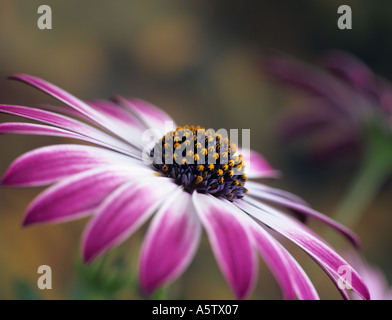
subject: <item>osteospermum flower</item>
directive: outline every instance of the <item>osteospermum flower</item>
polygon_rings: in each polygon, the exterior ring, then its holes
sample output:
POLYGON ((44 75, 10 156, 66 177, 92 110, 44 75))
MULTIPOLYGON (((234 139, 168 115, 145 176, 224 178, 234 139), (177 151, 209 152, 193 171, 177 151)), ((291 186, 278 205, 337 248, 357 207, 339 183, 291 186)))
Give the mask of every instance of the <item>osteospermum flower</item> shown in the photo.
POLYGON ((319 67, 308 64, 290 57, 279 55, 272 55, 264 59, 264 71, 274 79, 290 88, 302 93, 305 99, 301 103, 302 108, 288 115, 283 119, 280 132, 284 140, 306 142, 309 154, 319 160, 330 160, 342 156, 354 156, 357 160, 363 154, 369 139, 369 127, 379 126, 379 131, 391 132, 392 118, 392 86, 390 82, 374 72, 358 58, 344 51, 332 50, 324 53, 319 67))
MULTIPOLYGON (((167 123, 174 121, 160 109, 140 100, 119 98, 115 102, 103 101, 84 102, 55 86, 37 78, 26 75, 16 75, 12 78, 29 84, 65 103, 67 107, 42 107, 38 108, 10 105, 0 105, 0 111, 42 123, 0 123, 0 133, 51 135, 77 139, 93 145, 66 144, 49 146, 33 150, 15 160, 3 177, 2 184, 9 186, 37 186, 52 185, 38 196, 28 207, 23 224, 28 225, 51 222, 61 222, 91 215, 83 236, 82 251, 84 261, 88 262, 124 241, 152 216, 152 219, 141 249, 139 265, 140 286, 145 293, 150 294, 160 286, 176 279, 183 273, 195 255, 204 228, 220 269, 237 298, 246 298, 256 282, 257 265, 256 252, 260 253, 281 286, 284 298, 317 299, 318 295, 313 285, 299 264, 275 237, 277 233, 292 241, 308 253, 337 285, 339 277, 338 268, 349 264, 302 222, 308 216, 315 218, 337 230, 355 243, 357 237, 344 227, 310 208, 296 196, 247 179, 273 177, 276 173, 260 154, 252 151, 241 154, 228 138, 200 127, 186 126, 164 131, 167 123), (152 144, 141 138, 148 128, 155 138, 152 144), (284 208, 297 213, 299 220, 284 212, 284 208)), ((363 298, 369 298, 367 289, 355 270, 348 266, 352 276, 352 287, 363 298)), ((349 297, 345 291, 340 290, 344 297, 349 297)))

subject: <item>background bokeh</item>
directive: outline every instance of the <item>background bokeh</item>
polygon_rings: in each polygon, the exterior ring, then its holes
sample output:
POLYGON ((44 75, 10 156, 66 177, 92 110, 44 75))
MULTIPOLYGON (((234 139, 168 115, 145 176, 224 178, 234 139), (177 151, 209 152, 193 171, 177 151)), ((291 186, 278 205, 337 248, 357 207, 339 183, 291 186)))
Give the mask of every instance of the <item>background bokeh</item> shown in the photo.
MULTIPOLYGON (((277 49, 313 63, 327 49, 336 48, 346 50, 364 60, 375 71, 392 80, 392 23, 392 3, 388 0, 368 1, 302 0, 254 1, 214 0, 210 1, 152 0, 135 1, 71 0, 0 0, 0 103, 31 105, 38 103, 54 103, 53 99, 25 85, 5 79, 13 73, 26 73, 43 78, 84 99, 109 97, 114 94, 140 97, 161 107, 174 117, 179 124, 199 124, 205 127, 251 129, 251 147, 262 153, 282 174, 282 180, 267 183, 300 195, 319 211, 330 214, 343 196, 356 168, 349 161, 327 165, 308 161, 289 152, 289 147, 276 140, 277 124, 282 113, 287 107, 288 96, 264 75, 260 66, 260 58, 271 49, 277 49), (342 4, 350 5, 353 12, 353 30, 340 30, 337 26, 337 7, 342 4), (53 30, 40 30, 37 26, 37 9, 42 4, 50 5, 53 11, 53 30)), ((57 225, 34 226, 23 230, 21 223, 25 209, 40 189, 16 189, 0 187, 0 299, 23 299, 32 298, 59 299, 95 297, 83 294, 76 272, 80 242, 79 238, 86 220, 57 225), (38 265, 49 264, 53 271, 53 290, 41 290, 36 287, 38 265)), ((382 191, 355 229, 362 239, 364 256, 383 270, 392 281, 391 234, 391 183, 386 183, 382 191)), ((232 295, 217 267, 205 238, 196 258, 189 269, 169 290, 169 298, 204 299, 231 299, 232 295)), ((60 138, 4 135, 0 137, 0 174, 4 173, 11 161, 22 153, 40 146, 67 142, 60 138)), ((322 298, 334 299, 340 297, 323 272, 297 249, 296 256, 305 265, 322 298)), ((279 290, 268 269, 261 262, 259 281, 251 299, 280 299, 279 290)), ((119 249, 128 253, 130 267, 135 269, 138 249, 143 234, 142 230, 119 249)), ((134 291, 123 289, 116 298, 140 298, 134 291)), ((0 122, 15 120, 12 116, 0 115, 0 122)), ((311 222, 316 231, 321 226, 311 222)))

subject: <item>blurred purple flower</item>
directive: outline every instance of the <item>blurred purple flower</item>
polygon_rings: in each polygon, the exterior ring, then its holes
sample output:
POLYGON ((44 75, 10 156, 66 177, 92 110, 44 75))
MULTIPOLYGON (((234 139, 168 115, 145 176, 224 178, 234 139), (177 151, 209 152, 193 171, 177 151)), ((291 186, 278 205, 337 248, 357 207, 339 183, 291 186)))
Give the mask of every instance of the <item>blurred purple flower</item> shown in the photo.
POLYGON ((320 160, 327 160, 340 155, 349 155, 357 157, 363 152, 369 122, 375 121, 380 126, 390 131, 392 123, 392 87, 390 83, 380 76, 375 74, 361 61, 348 53, 341 51, 329 51, 323 56, 321 64, 322 68, 318 68, 292 58, 278 54, 267 57, 264 61, 264 71, 274 79, 292 89, 305 95, 304 107, 301 111, 284 116, 281 127, 281 135, 284 140, 299 141, 307 141, 311 155, 320 160))
MULTIPOLYGON (((302 223, 283 212, 282 208, 294 211, 302 217, 311 216, 339 231, 353 242, 357 242, 356 236, 350 231, 329 218, 311 209, 294 195, 246 179, 273 177, 276 173, 258 153, 250 151, 251 160, 234 154, 236 147, 232 145, 229 164, 220 161, 220 157, 215 165, 207 162, 204 166, 183 162, 170 164, 158 147, 162 145, 165 151, 167 139, 172 138, 181 145, 190 141, 188 137, 176 140, 177 134, 186 128, 199 135, 198 127, 186 127, 165 133, 165 123, 173 120, 161 110, 141 100, 118 98, 115 102, 107 101, 84 102, 57 87, 42 80, 28 75, 16 75, 12 78, 29 84, 65 103, 67 107, 43 106, 36 108, 12 105, 0 105, 0 112, 15 115, 42 123, 0 123, 0 133, 47 135, 78 139, 93 145, 68 144, 43 147, 24 154, 13 162, 4 176, 1 184, 9 186, 38 186, 53 185, 41 193, 28 207, 23 225, 53 222, 61 222, 92 215, 83 235, 82 250, 84 261, 88 262, 124 241, 155 213, 142 246, 139 263, 139 277, 141 288, 148 295, 160 286, 178 278, 190 264, 198 247, 203 227, 206 232, 219 267, 237 298, 245 298, 254 286, 257 272, 256 251, 261 254, 282 288, 284 299, 318 299, 317 292, 299 264, 273 235, 281 234, 307 252, 330 277, 337 287, 339 277, 338 268, 348 263, 302 223), (156 143, 144 154, 145 144, 140 137, 148 128, 154 128, 156 143), (143 157, 153 155, 155 163, 146 164, 143 157), (241 170, 233 172, 234 167, 241 170)), ((353 289, 365 299, 369 298, 367 289, 355 270, 350 267, 353 277, 353 289)), ((201 130, 203 140, 213 138, 215 151, 226 142, 217 135, 210 135, 201 130)), ((340 288, 343 297, 348 298, 346 291, 340 288)), ((214 150, 204 149, 206 156, 214 150)))

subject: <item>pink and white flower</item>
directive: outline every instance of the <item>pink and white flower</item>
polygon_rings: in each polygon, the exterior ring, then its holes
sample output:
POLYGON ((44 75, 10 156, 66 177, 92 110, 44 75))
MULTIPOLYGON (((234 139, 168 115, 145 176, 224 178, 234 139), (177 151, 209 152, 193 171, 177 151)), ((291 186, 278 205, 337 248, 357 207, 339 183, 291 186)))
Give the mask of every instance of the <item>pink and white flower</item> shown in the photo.
MULTIPOLYGON (((263 257, 281 287, 285 299, 318 299, 318 295, 311 281, 298 263, 275 236, 280 234, 300 247, 325 271, 338 287, 339 266, 349 264, 302 222, 308 217, 312 217, 337 230, 356 244, 358 239, 351 231, 312 209, 299 198, 289 193, 247 179, 260 179, 274 177, 276 173, 262 156, 255 152, 247 152, 251 159, 235 155, 236 147, 223 137, 198 127, 179 127, 174 131, 165 132, 165 122, 173 121, 165 112, 146 102, 135 99, 118 98, 114 101, 100 101, 84 102, 48 82, 28 75, 16 75, 11 78, 29 84, 65 103, 65 107, 42 106, 37 108, 12 105, 0 105, 1 112, 32 120, 37 123, 8 122, 0 124, 0 133, 59 136, 79 140, 90 144, 67 144, 47 146, 27 152, 12 163, 2 179, 2 185, 18 187, 51 185, 32 201, 23 220, 24 226, 41 223, 68 221, 89 215, 90 219, 83 235, 82 250, 84 261, 89 262, 124 241, 151 217, 151 222, 141 249, 139 265, 140 286, 145 293, 150 294, 160 286, 175 280, 184 272, 194 257, 204 229, 207 235, 217 262, 236 298, 241 299, 249 295, 256 281, 258 253, 263 257), (211 141, 208 149, 196 144, 179 164, 166 149, 172 147, 176 150, 184 144, 190 144, 192 133, 195 141, 211 141), (148 149, 142 138, 144 132, 150 128, 162 133, 148 149), (142 160, 147 156, 154 160, 149 164, 142 160), (204 164, 194 163, 188 160, 200 160, 202 156, 204 164), (283 210, 297 213, 299 220, 283 210)), ((365 299, 369 298, 368 290, 356 271, 352 268, 352 289, 365 299)), ((347 291, 338 288, 344 297, 348 298, 347 291)))

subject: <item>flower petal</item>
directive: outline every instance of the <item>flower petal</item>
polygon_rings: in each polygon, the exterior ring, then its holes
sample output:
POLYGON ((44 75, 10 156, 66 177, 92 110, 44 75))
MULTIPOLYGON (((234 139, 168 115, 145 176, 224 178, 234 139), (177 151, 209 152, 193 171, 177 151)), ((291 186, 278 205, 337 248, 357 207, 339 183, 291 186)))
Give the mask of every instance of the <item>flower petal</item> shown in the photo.
POLYGON ((10 186, 40 186, 52 183, 68 176, 104 165, 117 164, 140 165, 140 162, 136 162, 131 158, 109 150, 90 146, 76 145, 55 145, 39 148, 24 154, 16 159, 11 165, 3 177, 2 184, 10 186))
POLYGON ((92 120, 93 122, 102 127, 122 138, 125 139, 124 133, 121 128, 117 128, 115 124, 102 114, 98 112, 92 108, 86 103, 67 92, 60 88, 46 81, 39 78, 24 74, 17 74, 10 77, 10 79, 21 81, 26 83, 46 93, 71 107, 77 111, 81 114, 92 120))
POLYGON ((249 231, 239 215, 243 214, 240 210, 224 201, 216 198, 210 195, 206 195, 195 192, 193 194, 193 202, 208 235, 212 249, 223 274, 234 292, 237 299, 241 299, 245 298, 252 288, 256 278, 257 265, 249 231))
POLYGON ((309 216, 318 220, 335 229, 341 233, 357 247, 359 246, 359 239, 356 234, 344 226, 340 224, 332 219, 314 210, 307 205, 299 203, 298 201, 293 201, 296 199, 291 199, 285 198, 279 195, 275 195, 270 193, 265 192, 262 185, 254 183, 247 183, 248 193, 249 195, 257 197, 261 199, 273 202, 273 203, 281 205, 285 207, 301 214, 309 216))
POLYGON ((323 59, 323 63, 327 69, 333 72, 354 86, 362 89, 372 94, 377 98, 380 94, 380 89, 378 85, 378 80, 369 67, 357 58, 351 55, 346 52, 337 50, 331 50, 324 55, 323 59))
POLYGON ((256 247, 276 278, 282 290, 283 295, 285 299, 294 299, 296 293, 300 299, 309 300, 318 299, 317 292, 305 273, 292 256, 283 248, 279 242, 275 239, 261 226, 254 221, 252 221, 251 226, 252 233, 255 240, 256 247))
POLYGON ((236 205, 254 217, 254 218, 280 233, 289 239, 300 247, 306 252, 318 263, 326 268, 337 277, 341 277, 340 268, 345 267, 352 277, 352 281, 351 285, 354 290, 365 299, 369 299, 369 293, 367 288, 358 274, 351 266, 332 249, 317 237, 309 230, 305 226, 301 225, 288 217, 281 214, 273 208, 254 200, 248 198, 246 201, 238 201, 236 205))
POLYGON ((127 110, 122 108, 123 107, 110 101, 102 100, 93 100, 86 103, 106 116, 118 129, 122 131, 122 137, 128 142, 139 149, 143 149, 144 145, 142 141, 142 134, 145 129, 142 123, 134 116, 127 110))
POLYGON ((95 139, 91 137, 89 137, 63 129, 45 125, 29 123, 23 123, 17 122, 15 123, 0 123, 0 134, 5 133, 35 135, 54 136, 75 139, 87 142, 104 147, 111 149, 120 153, 125 154, 133 158, 140 158, 133 154, 128 151, 126 151, 122 148, 116 147, 108 143, 103 142, 95 139))
POLYGON ((0 112, 10 114, 45 123, 88 137, 98 140, 122 149, 129 151, 133 151, 140 156, 140 152, 136 152, 136 150, 129 145, 91 126, 66 116, 47 111, 29 107, 10 105, 0 105, 0 112))
POLYGON ((294 194, 291 193, 284 190, 279 189, 268 186, 257 182, 251 181, 247 181, 246 183, 246 187, 249 192, 251 188, 252 192, 264 192, 284 199, 289 200, 293 202, 307 206, 308 206, 307 202, 303 199, 294 194))
POLYGON ((262 155, 255 151, 248 149, 239 149, 237 154, 242 154, 245 167, 245 173, 248 178, 276 178, 279 174, 279 172, 272 168, 262 155))
POLYGON ((294 285, 296 294, 300 300, 319 300, 319 297, 312 283, 307 275, 294 258, 286 251, 287 255, 291 256, 288 260, 291 265, 292 269, 291 277, 294 285))
POLYGON ((146 170, 117 166, 113 167, 107 167, 94 169, 72 176, 61 181, 57 184, 47 189, 38 196, 31 204, 28 209, 22 225, 29 225, 37 223, 54 222, 64 221, 77 218, 89 213, 101 203, 109 193, 135 176, 142 174, 146 174, 146 170))
POLYGON ((297 60, 287 57, 277 55, 269 57, 265 60, 265 70, 272 76, 278 80, 289 85, 300 89, 309 94, 321 97, 329 101, 331 106, 347 114, 352 114, 351 106, 354 105, 358 102, 356 97, 349 88, 338 81, 332 76, 326 72, 321 71, 297 60))
POLYGON ((359 246, 359 239, 357 235, 347 228, 334 220, 312 209, 306 205, 281 197, 278 195, 269 194, 260 189, 258 184, 252 183, 254 184, 247 184, 248 194, 259 198, 265 200, 278 204, 295 211, 305 215, 309 216, 318 220, 340 232, 343 235, 357 247, 359 246))
POLYGON ((93 108, 110 117, 114 120, 123 125, 127 126, 128 129, 139 129, 137 130, 142 131, 145 129, 143 124, 129 111, 118 104, 111 101, 103 100, 91 100, 86 103, 93 108))
POLYGON ((134 98, 130 98, 116 97, 119 103, 123 104, 126 107, 138 117, 145 124, 146 128, 152 128, 156 129, 160 132, 160 136, 163 136, 166 132, 165 124, 170 122, 171 124, 172 122, 174 129, 176 126, 173 119, 166 113, 162 110, 155 106, 145 101, 138 99, 134 98))
POLYGON ((166 201, 160 210, 154 218, 150 226, 142 247, 139 266, 139 277, 142 290, 147 294, 151 294, 160 286, 165 283, 170 282, 179 277, 188 266, 193 258, 199 243, 202 229, 200 221, 194 209, 190 194, 179 188, 170 199, 166 201))
POLYGON ((95 215, 90 221, 84 233, 82 250, 84 261, 88 263, 104 252, 117 245, 127 238, 140 226, 146 221, 165 198, 169 192, 173 192, 177 186, 161 176, 147 179, 142 179, 130 182, 123 185, 110 194, 97 210, 95 215))

